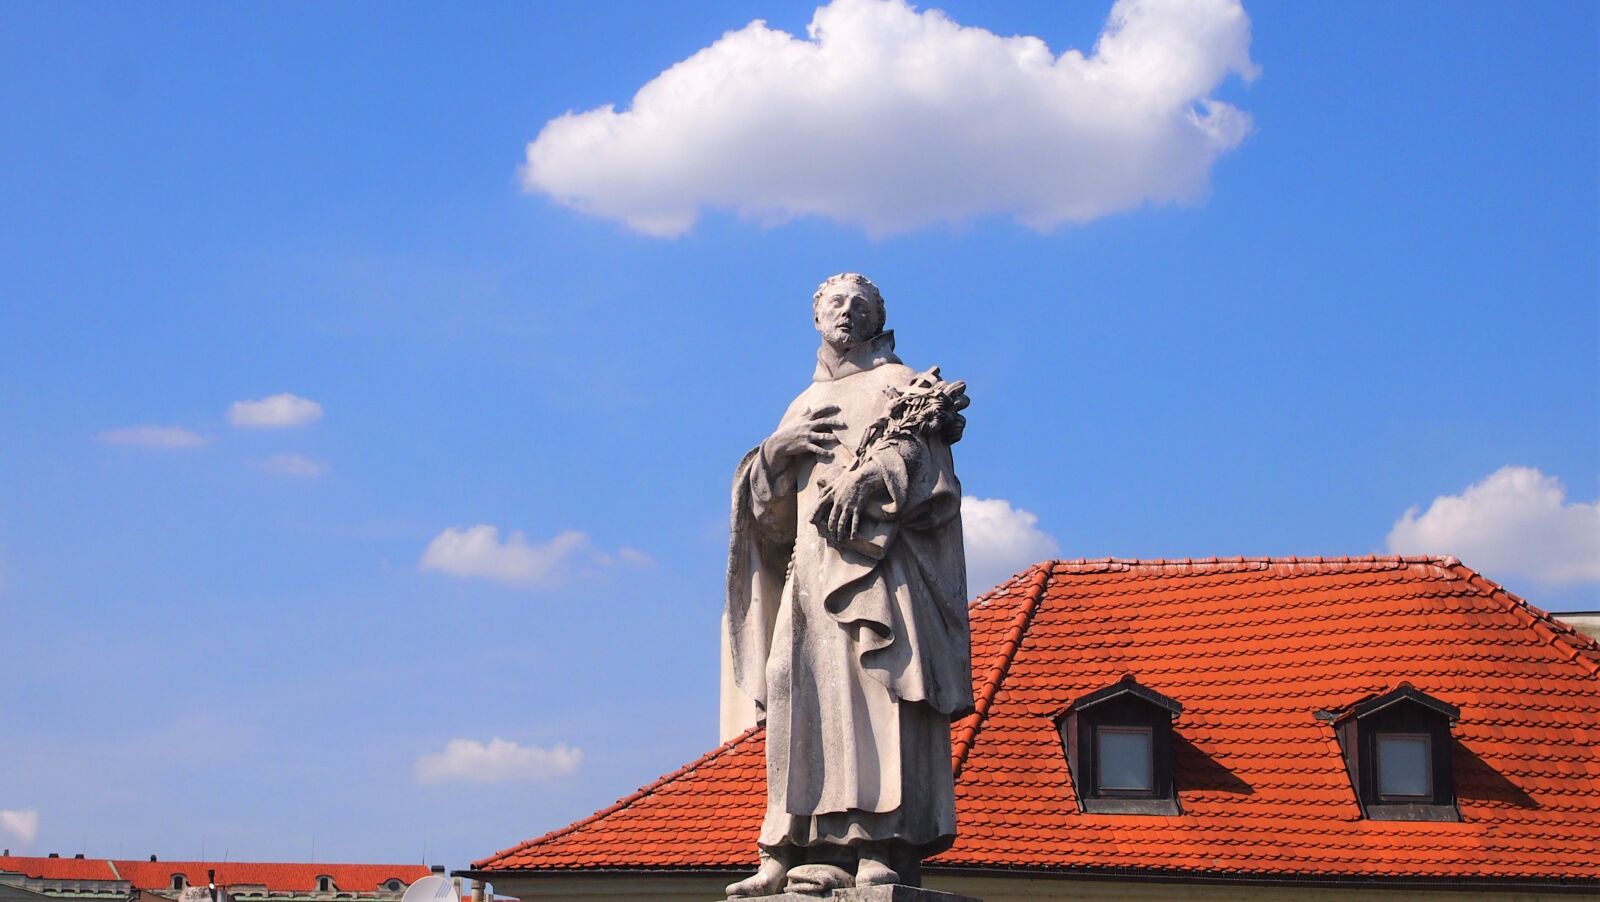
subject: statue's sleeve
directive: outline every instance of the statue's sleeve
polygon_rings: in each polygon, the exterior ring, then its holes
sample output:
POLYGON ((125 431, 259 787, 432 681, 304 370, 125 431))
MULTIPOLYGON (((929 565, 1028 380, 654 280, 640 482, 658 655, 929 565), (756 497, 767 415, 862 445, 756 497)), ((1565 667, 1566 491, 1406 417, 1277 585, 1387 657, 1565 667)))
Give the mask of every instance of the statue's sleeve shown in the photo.
POLYGON ((774 463, 763 444, 754 449, 744 474, 744 489, 748 494, 752 523, 764 544, 783 550, 793 545, 796 533, 797 503, 796 499, 797 479, 792 459, 774 463))
POLYGON ((747 454, 735 472, 732 489, 732 509, 725 621, 729 663, 735 683, 760 707, 766 703, 765 667, 780 606, 786 572, 796 536, 796 477, 792 467, 774 463, 759 445, 747 454))

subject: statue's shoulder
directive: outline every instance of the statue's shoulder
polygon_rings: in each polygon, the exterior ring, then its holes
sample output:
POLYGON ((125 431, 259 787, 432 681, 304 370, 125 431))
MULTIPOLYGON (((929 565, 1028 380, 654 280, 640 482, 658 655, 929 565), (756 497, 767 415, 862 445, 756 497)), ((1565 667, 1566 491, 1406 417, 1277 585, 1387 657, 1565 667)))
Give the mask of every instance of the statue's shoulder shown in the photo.
POLYGON ((901 385, 908 384, 918 373, 910 367, 900 362, 883 363, 873 371, 887 384, 901 385))

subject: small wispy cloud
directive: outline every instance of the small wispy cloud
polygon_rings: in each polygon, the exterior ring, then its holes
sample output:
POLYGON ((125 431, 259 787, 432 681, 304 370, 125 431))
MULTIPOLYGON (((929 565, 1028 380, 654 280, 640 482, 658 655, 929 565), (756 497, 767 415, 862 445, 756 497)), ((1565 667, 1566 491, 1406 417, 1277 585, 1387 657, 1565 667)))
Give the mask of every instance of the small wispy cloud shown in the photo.
POLYGON ((562 743, 548 749, 537 746, 525 746, 499 738, 492 739, 486 744, 470 739, 459 738, 450 740, 442 751, 421 755, 414 764, 415 778, 422 783, 433 783, 450 780, 484 783, 545 779, 568 776, 577 771, 583 759, 583 750, 562 743))
POLYGON ((148 425, 136 425, 103 431, 95 437, 102 444, 160 449, 178 449, 199 447, 208 443, 208 438, 188 429, 174 426, 148 425))
POLYGON ((1565 486, 1557 478, 1530 467, 1505 466, 1457 494, 1438 495, 1424 511, 1412 506, 1395 522, 1386 540, 1392 554, 1452 555, 1487 575, 1513 574, 1553 585, 1600 581, 1600 498, 1593 502, 1567 501, 1565 486))
POLYGON ((232 425, 245 428, 266 429, 283 428, 304 425, 320 419, 323 415, 323 409, 320 403, 289 393, 280 393, 255 400, 243 400, 232 403, 227 412, 227 419, 232 425))
POLYGON ((325 474, 327 470, 326 464, 300 454, 285 453, 271 456, 259 464, 261 469, 275 475, 312 479, 325 474))
POLYGON ((1055 557, 1059 550, 1056 538, 1038 528, 1038 517, 1031 512, 1013 507, 1006 499, 986 499, 967 496, 962 498, 961 510, 970 594, 985 591, 1030 565, 1055 557))
POLYGON ((24 843, 30 843, 37 837, 39 817, 37 810, 31 809, 20 810, 10 809, 0 809, 0 831, 7 833, 24 843))
POLYGON ((501 541, 499 528, 486 523, 465 528, 448 528, 437 535, 424 550, 419 565, 422 569, 446 573, 457 577, 489 579, 510 585, 532 587, 554 584, 582 569, 610 569, 621 565, 642 566, 651 563, 649 556, 639 550, 625 547, 609 552, 596 549, 586 533, 576 530, 565 530, 542 542, 530 542, 523 532, 512 531, 501 541))

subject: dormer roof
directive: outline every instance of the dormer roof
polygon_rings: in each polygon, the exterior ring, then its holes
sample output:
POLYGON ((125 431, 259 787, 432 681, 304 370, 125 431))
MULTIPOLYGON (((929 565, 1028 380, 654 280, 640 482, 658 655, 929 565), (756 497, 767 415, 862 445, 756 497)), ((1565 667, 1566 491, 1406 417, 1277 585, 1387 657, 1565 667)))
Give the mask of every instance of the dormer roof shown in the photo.
POLYGON ((1076 699, 1060 713, 1083 713, 1111 701, 1126 698, 1136 699, 1168 712, 1175 721, 1182 712, 1183 706, 1175 699, 1142 685, 1132 673, 1123 675, 1117 682, 1076 699))
POLYGON ((1394 705, 1407 703, 1414 704, 1443 716, 1453 723, 1460 719, 1460 708, 1443 701, 1417 689, 1408 682, 1402 682, 1394 690, 1377 695, 1353 704, 1333 718, 1335 725, 1351 718, 1361 719, 1386 709, 1394 705))

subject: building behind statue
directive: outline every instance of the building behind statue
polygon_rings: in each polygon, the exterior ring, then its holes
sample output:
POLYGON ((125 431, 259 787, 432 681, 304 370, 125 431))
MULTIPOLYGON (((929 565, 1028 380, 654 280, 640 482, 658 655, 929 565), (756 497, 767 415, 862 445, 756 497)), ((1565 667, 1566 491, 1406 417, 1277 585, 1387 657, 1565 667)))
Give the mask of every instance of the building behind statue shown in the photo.
MULTIPOLYGON (((954 725, 952 767, 956 777, 958 834, 954 847, 926 862, 926 886, 1000 902, 1055 899, 1186 899, 1551 898, 1600 890, 1600 645, 1451 558, 1350 558, 1054 561, 1035 565, 971 604, 975 713, 954 725)), ((752 729, 591 817, 487 857, 463 873, 491 881, 499 894, 528 899, 715 899, 726 881, 754 864, 749 839, 764 810, 763 730, 752 729)))
MULTIPOLYGON (((208 886, 213 879, 221 897, 237 902, 398 902, 413 882, 432 873, 443 873, 443 867, 417 864, 355 864, 163 861, 155 855, 135 860, 92 858, 82 855, 14 856, 6 849, 0 856, 0 902, 44 902, 51 899, 114 902, 188 902, 196 896, 209 900, 208 886)), ((477 889, 476 902, 482 902, 481 887, 477 889)))

